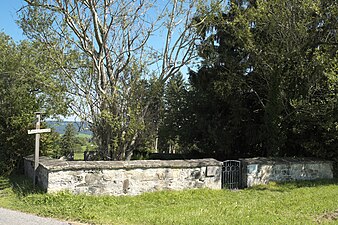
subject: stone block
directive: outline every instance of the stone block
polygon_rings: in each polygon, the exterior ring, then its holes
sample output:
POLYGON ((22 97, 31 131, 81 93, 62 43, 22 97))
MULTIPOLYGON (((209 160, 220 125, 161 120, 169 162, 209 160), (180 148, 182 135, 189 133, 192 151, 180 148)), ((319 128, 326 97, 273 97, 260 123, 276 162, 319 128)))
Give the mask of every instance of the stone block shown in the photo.
POLYGON ((258 169, 258 164, 254 164, 250 165, 247 165, 247 173, 249 174, 253 174, 257 173, 258 169))
POLYGON ((213 177, 217 176, 220 172, 221 167, 217 166, 207 166, 206 169, 206 176, 209 177, 213 177))

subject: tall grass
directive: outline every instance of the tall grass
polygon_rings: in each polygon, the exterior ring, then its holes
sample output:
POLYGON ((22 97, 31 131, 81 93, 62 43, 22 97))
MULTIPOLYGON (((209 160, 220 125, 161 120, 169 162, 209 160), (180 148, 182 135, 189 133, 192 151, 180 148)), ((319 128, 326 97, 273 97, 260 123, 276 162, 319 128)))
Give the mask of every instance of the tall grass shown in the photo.
POLYGON ((291 183, 280 184, 272 183, 267 186, 258 186, 254 188, 237 191, 221 190, 209 190, 205 189, 181 191, 169 191, 150 193, 132 197, 128 196, 121 197, 73 195, 69 193, 45 194, 38 190, 33 194, 30 184, 21 177, 13 179, 2 178, 0 183, 0 206, 19 210, 49 217, 95 224, 315 224, 319 222, 328 223, 338 223, 334 214, 338 207, 338 180, 330 181, 291 183))

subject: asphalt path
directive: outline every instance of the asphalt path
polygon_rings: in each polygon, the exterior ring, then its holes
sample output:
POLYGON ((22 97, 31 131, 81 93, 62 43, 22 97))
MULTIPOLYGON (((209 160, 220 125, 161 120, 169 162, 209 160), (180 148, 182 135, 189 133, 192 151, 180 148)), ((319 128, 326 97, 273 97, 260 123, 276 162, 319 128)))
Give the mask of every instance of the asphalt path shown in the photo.
POLYGON ((29 214, 15 211, 2 208, 0 208, 0 225, 69 225, 73 224, 75 225, 77 223, 73 223, 58 221, 54 219, 48 218, 44 218, 29 214))

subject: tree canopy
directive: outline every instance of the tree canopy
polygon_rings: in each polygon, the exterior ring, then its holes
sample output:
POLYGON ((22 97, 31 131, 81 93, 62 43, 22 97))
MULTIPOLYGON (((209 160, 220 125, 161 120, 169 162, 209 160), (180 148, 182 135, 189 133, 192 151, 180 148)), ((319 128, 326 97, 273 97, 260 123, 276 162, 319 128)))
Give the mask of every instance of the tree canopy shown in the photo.
POLYGON ((214 2, 200 11, 203 18, 208 17, 199 31, 202 40, 198 47, 202 62, 199 69, 190 73, 192 111, 196 119, 194 126, 194 141, 201 151, 213 151, 222 158, 245 156, 314 156, 337 157, 337 81, 337 49, 337 30, 338 6, 336 1, 300 1, 296 0, 286 1, 279 0, 263 1, 230 1, 229 5, 224 6, 222 2, 214 2))
POLYGON ((0 33, 0 144, 0 173, 9 172, 18 165, 18 161, 24 156, 30 153, 34 150, 34 141, 33 137, 27 134, 27 130, 34 127, 34 112, 43 110, 46 112, 45 116, 60 114, 64 114, 67 110, 67 102, 66 97, 63 92, 63 86, 59 82, 56 69, 49 64, 48 57, 49 53, 39 44, 25 41, 17 44, 9 37, 3 33, 0 33))
MULTIPOLYGON (((194 18, 199 23, 203 17, 203 24, 198 30, 201 40, 197 43, 201 62, 198 70, 189 72, 189 86, 184 87, 184 104, 180 106, 185 112, 175 116, 175 112, 165 117, 164 121, 171 117, 171 123, 164 122, 162 130, 173 131, 181 148, 190 151, 196 150, 220 159, 259 156, 315 156, 331 158, 337 158, 337 48, 337 4, 330 1, 287 1, 230 1, 229 5, 216 1, 200 8, 201 17, 194 18), (176 130, 179 123, 180 131, 176 130)), ((170 110, 170 99, 182 99, 181 91, 167 96, 165 109, 170 110)), ((162 139, 167 140, 169 136, 162 133, 162 139)))
POLYGON ((45 109, 48 115, 65 113, 68 105, 82 120, 89 122, 102 156, 107 158, 111 154, 115 160, 130 160, 134 150, 156 151, 159 147, 168 152, 198 152, 218 159, 261 156, 316 156, 338 159, 338 103, 337 99, 338 71, 337 43, 338 5, 336 0, 299 0, 209 1, 205 2, 170 0, 162 7, 156 7, 155 1, 34 0, 24 0, 27 4, 21 11, 20 25, 31 40, 16 45, 8 36, 1 35, 0 81, 1 91, 0 141, 7 143, 2 149, 18 149, 15 153, 5 150, 0 151, 4 160, 15 159, 24 152, 24 140, 18 139, 25 133, 32 120, 32 113, 38 109, 45 109), (200 61, 190 67, 188 80, 180 73, 180 69, 194 60, 200 61), (163 48, 157 48, 148 41, 155 37, 163 37, 163 48))

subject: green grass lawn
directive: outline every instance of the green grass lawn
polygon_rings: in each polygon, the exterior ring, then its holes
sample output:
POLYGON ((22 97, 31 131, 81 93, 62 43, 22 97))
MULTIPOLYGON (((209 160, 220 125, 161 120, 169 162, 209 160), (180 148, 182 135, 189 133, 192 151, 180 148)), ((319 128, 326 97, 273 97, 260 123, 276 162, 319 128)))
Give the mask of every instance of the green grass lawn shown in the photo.
POLYGON ((0 206, 45 216, 58 218, 63 220, 76 221, 95 224, 223 224, 315 224, 319 222, 325 224, 338 224, 338 181, 303 182, 299 183, 279 184, 273 183, 268 186, 262 186, 238 191, 201 189, 197 190, 155 192, 132 197, 121 197, 73 195, 68 193, 46 194, 36 191, 31 191, 30 181, 25 180, 22 176, 7 178, 0 178, 0 206))
POLYGON ((74 160, 83 161, 84 159, 84 153, 82 152, 75 152, 74 155, 74 160))

